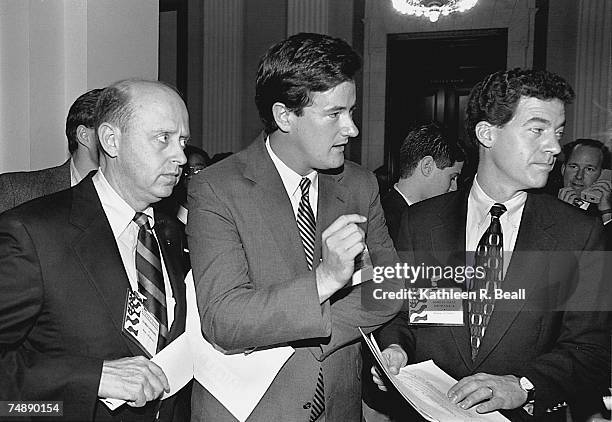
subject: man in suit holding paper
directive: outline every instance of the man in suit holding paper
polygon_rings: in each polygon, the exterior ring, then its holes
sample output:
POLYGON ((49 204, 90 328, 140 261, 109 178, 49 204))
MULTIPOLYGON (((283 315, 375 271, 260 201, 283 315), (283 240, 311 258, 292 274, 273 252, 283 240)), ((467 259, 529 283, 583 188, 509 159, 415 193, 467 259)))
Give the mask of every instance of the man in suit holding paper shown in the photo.
MULTIPOLYGON (((380 332, 380 338, 385 356, 394 372, 404 365, 430 359, 458 381, 447 393, 449 401, 465 409, 474 409, 481 414, 499 409, 512 420, 565 420, 565 404, 574 398, 587 403, 592 415, 602 403, 593 391, 607 385, 610 368, 609 288, 605 287, 605 259, 603 229, 600 219, 588 216, 548 195, 529 190, 544 186, 558 154, 565 121, 565 105, 573 99, 573 91, 563 79, 548 72, 515 69, 490 75, 472 89, 466 112, 467 128, 475 147, 479 148, 479 166, 473 184, 466 189, 436 197, 410 207, 403 219, 397 245, 401 255, 426 265, 464 268, 470 264, 485 269, 481 276, 472 276, 467 290, 474 296, 459 302, 463 305, 463 325, 415 325, 408 308, 380 332), (498 290, 509 296, 498 296, 498 290)), ((415 280, 430 288, 431 280, 415 280)), ((382 386, 380 378, 374 374, 375 382, 382 386)))
POLYGON ((96 129, 102 150, 100 170, 91 173, 75 187, 19 206, 0 216, 0 371, 0 399, 5 400, 63 401, 63 420, 88 421, 183 421, 189 418, 189 391, 182 391, 162 403, 157 398, 170 387, 166 377, 160 368, 143 355, 154 354, 184 331, 186 310, 184 276, 187 269, 183 253, 185 242, 177 222, 154 211, 150 205, 171 194, 186 161, 183 149, 189 136, 188 117, 184 102, 173 88, 155 81, 127 80, 113 84, 101 93, 96 108, 96 129), (156 322, 148 326, 156 329, 152 351, 143 349, 141 341, 124 331, 127 291, 137 291, 145 298, 143 307, 156 322), (129 402, 112 412, 99 399, 122 399, 129 402))
MULTIPOLYGON (((320 34, 297 34, 271 47, 261 60, 257 76, 256 103, 266 130, 248 148, 202 171, 190 180, 188 234, 203 334, 210 342, 230 353, 242 352, 288 344, 296 350, 277 375, 248 420, 253 421, 289 420, 350 421, 360 419, 360 375, 359 326, 370 332, 387 321, 399 310, 400 301, 372 301, 372 281, 355 287, 350 286, 357 256, 367 247, 374 265, 394 265, 397 257, 385 225, 375 178, 372 173, 344 159, 345 144, 359 133, 351 117, 356 101, 354 77, 360 66, 360 58, 345 41, 320 34)), ((203 387, 194 382, 192 421, 234 421, 234 417, 203 387)))

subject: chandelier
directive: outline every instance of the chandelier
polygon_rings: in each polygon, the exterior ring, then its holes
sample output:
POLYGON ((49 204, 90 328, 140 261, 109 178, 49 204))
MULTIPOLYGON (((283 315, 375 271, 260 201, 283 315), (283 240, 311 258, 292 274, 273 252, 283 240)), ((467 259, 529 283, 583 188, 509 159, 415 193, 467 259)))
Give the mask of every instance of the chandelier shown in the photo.
POLYGON ((394 8, 399 12, 403 14, 413 15, 418 17, 423 16, 428 17, 431 22, 437 22, 440 15, 445 16, 455 12, 463 12, 468 10, 475 6, 478 0, 391 0, 394 8))

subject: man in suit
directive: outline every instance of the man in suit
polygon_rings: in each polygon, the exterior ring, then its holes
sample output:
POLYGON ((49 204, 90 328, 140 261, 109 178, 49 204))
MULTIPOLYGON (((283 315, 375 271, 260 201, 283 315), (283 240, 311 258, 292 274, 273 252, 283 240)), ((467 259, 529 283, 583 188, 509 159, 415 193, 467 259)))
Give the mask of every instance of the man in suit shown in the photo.
MULTIPOLYGON (((359 133, 351 117, 356 101, 354 77, 360 66, 360 58, 345 41, 320 34, 297 34, 271 47, 260 62, 257 76, 256 103, 266 130, 248 148, 206 169, 191 179, 189 186, 189 216, 187 228, 203 334, 210 342, 230 353, 287 345, 295 349, 249 417, 248 421, 292 420, 359 421, 361 389, 360 380, 361 364, 358 327, 371 331, 390 319, 400 309, 399 301, 373 302, 371 281, 351 288, 350 281, 355 269, 355 259, 367 248, 374 265, 395 265, 397 257, 385 226, 375 178, 372 173, 344 159, 345 144, 359 133)), ((197 383, 193 387, 192 420, 234 421, 233 417, 209 392, 197 383)), ((389 288, 398 287, 400 283, 388 281, 389 288)))
POLYGON ((457 141, 444 133, 442 127, 436 123, 430 123, 411 130, 401 145, 399 155, 400 179, 384 197, 381 201, 390 236, 395 243, 399 230, 402 213, 411 205, 426 199, 457 189, 457 180, 462 170, 465 159, 463 151, 457 141))
POLYGON ((91 171, 98 168, 98 143, 95 135, 94 124, 94 112, 97 99, 102 89, 93 89, 78 97, 72 105, 69 110, 66 122, 66 134, 69 152, 71 156, 66 162, 58 166, 36 171, 15 172, 0 174, 0 213, 32 199, 51 194, 74 186, 91 171))
POLYGON ((181 421, 189 419, 189 391, 183 391, 163 402, 156 399, 170 387, 163 371, 144 356, 146 350, 153 354, 184 331, 186 310, 184 278, 186 269, 183 259, 184 240, 176 222, 153 211, 150 205, 171 194, 186 161, 183 149, 189 136, 187 109, 183 101, 173 88, 154 81, 127 80, 115 83, 101 93, 97 104, 95 124, 102 151, 99 171, 90 173, 75 187, 29 202, 0 215, 0 327, 0 388, 1 400, 63 400, 63 420, 88 421, 152 421, 156 419, 181 421), (128 291, 137 291, 145 297, 144 307, 157 324, 151 323, 153 333, 159 332, 151 351, 123 330, 128 291), (123 399, 129 402, 114 411, 109 411, 99 398, 123 399))
MULTIPOLYGON (((458 381, 447 393, 449 401, 462 408, 482 413, 499 410, 512 420, 565 420, 565 402, 607 384, 610 371, 609 321, 605 318, 610 304, 609 288, 604 287, 603 229, 600 219, 588 216, 546 194, 529 191, 544 186, 557 154, 565 120, 564 107, 573 97, 573 91, 563 79, 549 72, 515 69, 490 75, 472 89, 466 112, 468 133, 479 150, 479 165, 473 184, 466 189, 436 197, 410 207, 403 219, 398 240, 398 251, 413 262, 464 269, 470 266, 482 269, 480 275, 471 277, 467 289, 473 296, 458 303, 463 306, 463 325, 415 325, 408 309, 381 331, 380 338, 385 356, 393 373, 404 365, 430 359, 458 381), (495 297, 497 291, 514 297, 495 297)), ((589 394, 592 414, 601 398, 589 394)), ((463 286, 451 277, 435 283, 463 286)), ((415 284, 430 287, 433 280, 425 278, 415 284)), ((375 382, 384 385, 372 367, 375 382)))

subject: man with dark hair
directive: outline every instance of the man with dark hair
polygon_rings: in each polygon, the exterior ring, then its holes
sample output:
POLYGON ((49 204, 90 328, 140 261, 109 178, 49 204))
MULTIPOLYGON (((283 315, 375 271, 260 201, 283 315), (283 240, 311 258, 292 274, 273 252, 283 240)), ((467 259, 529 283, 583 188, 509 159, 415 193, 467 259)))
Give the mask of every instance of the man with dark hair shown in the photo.
POLYGON ((66 136, 68 140, 68 147, 71 158, 61 165, 37 171, 17 172, 0 174, 0 213, 35 198, 57 192, 75 185, 92 170, 97 169, 98 165, 98 145, 94 128, 94 112, 97 99, 101 89, 93 89, 77 98, 69 110, 66 122, 66 136))
POLYGON ((461 172, 465 159, 465 155, 459 143, 445 134, 441 126, 437 122, 417 127, 410 132, 401 145, 399 157, 400 179, 382 199, 382 205, 391 238, 395 243, 399 230, 401 215, 410 205, 457 189, 457 180, 461 172))
MULTIPOLYGON (((357 99, 354 78, 360 66, 360 58, 345 41, 320 34, 297 34, 271 47, 261 60, 257 74, 256 101, 265 130, 252 145, 194 176, 189 184, 189 218, 187 228, 202 327, 205 337, 219 348, 235 353, 289 344, 296 351, 283 366, 250 416, 249 421, 352 421, 360 419, 361 401, 359 335, 358 326, 369 332, 393 317, 401 305, 396 301, 367 304, 372 288, 371 281, 352 287, 350 282, 355 269, 355 259, 367 248, 374 265, 395 265, 397 257, 385 226, 374 174, 344 159, 344 146, 359 133, 351 117, 357 99)), ((233 416, 207 391, 196 382, 192 402, 193 420, 234 421, 233 416)))
MULTIPOLYGON (((410 206, 403 218, 397 244, 398 250, 412 262, 422 262, 426 265, 478 270, 464 283, 453 277, 444 277, 435 283, 449 283, 471 295, 455 303, 463 308, 463 325, 427 326, 411 320, 409 307, 380 332, 383 352, 393 372, 405 365, 431 359, 458 382, 447 392, 448 400, 461 408, 483 413, 501 409, 510 420, 565 420, 565 403, 580 398, 594 414, 602 398, 587 394, 606 385, 610 371, 610 347, 608 311, 611 302, 609 290, 604 283, 604 240, 601 220, 587 216, 547 194, 531 190, 544 186, 558 154, 565 121, 565 105, 573 99, 573 90, 562 78, 546 71, 516 69, 492 74, 472 89, 466 112, 466 124, 470 138, 479 151, 479 165, 472 186, 410 206)), ((417 286, 431 287, 433 280, 425 278, 415 281, 417 286)), ((372 367, 375 381, 382 387, 383 383, 372 367)))
POLYGON ((607 148, 602 142, 592 139, 582 138, 563 146, 563 153, 565 160, 561 168, 563 179, 563 188, 559 189, 558 198, 565 202, 572 204, 584 210, 590 215, 600 215, 605 225, 612 219, 612 181, 608 179, 599 180, 602 170, 609 167, 609 152, 607 148))
POLYGON ((155 354, 184 331, 186 310, 184 277, 187 267, 183 253, 186 243, 176 222, 153 210, 150 205, 171 194, 186 161, 183 149, 189 136, 188 117, 184 102, 174 89, 155 81, 128 80, 115 83, 101 92, 96 108, 95 128, 102 152, 99 171, 90 174, 74 187, 21 205, 0 215, 0 373, 9 375, 0 378, 0 400, 63 401, 63 420, 86 421, 184 421, 189 419, 189 391, 182 391, 160 403, 160 395, 170 387, 162 370, 144 356, 155 354), (151 341, 143 344, 142 337, 133 338, 127 328, 131 306, 140 308, 140 319, 147 320, 151 341), (129 402, 112 412, 99 399, 120 399, 129 402), (146 298, 139 306, 138 297, 146 298))

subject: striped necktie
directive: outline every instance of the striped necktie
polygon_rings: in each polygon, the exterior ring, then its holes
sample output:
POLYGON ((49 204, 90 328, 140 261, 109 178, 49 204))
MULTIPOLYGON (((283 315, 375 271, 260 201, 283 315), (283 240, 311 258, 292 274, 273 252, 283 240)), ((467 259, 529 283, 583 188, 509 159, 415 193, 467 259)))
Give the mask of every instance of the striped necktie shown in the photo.
POLYGON ((165 292, 159 248, 158 244, 154 236, 146 214, 137 212, 133 220, 139 227, 136 251, 136 269, 138 281, 138 289, 140 293, 144 295, 146 299, 144 304, 145 308, 155 316, 160 324, 160 331, 158 340, 157 351, 161 350, 165 346, 168 334, 167 321, 167 316, 165 292))
MULTIPOLYGON (((302 194, 298 208, 297 219, 297 223, 300 235, 303 245, 306 259, 309 270, 313 268, 314 249, 316 228, 316 222, 313 211, 310 205, 309 198, 309 189, 312 181, 307 177, 303 177, 300 182, 299 186, 302 194)), ((324 390, 324 385, 322 367, 320 367, 314 396, 312 401, 312 405, 310 417, 311 422, 316 421, 323 413, 325 409, 324 390)))
POLYGON ((473 290, 477 296, 468 301, 471 343, 472 359, 475 360, 492 313, 494 309, 495 301, 494 290, 499 288, 503 279, 503 234, 499 218, 507 210, 503 204, 496 203, 490 208, 491 220, 490 225, 481 238, 477 247, 475 261, 476 266, 484 268, 484 278, 473 278, 473 290), (486 296, 479 294, 481 290, 486 291, 486 296))

